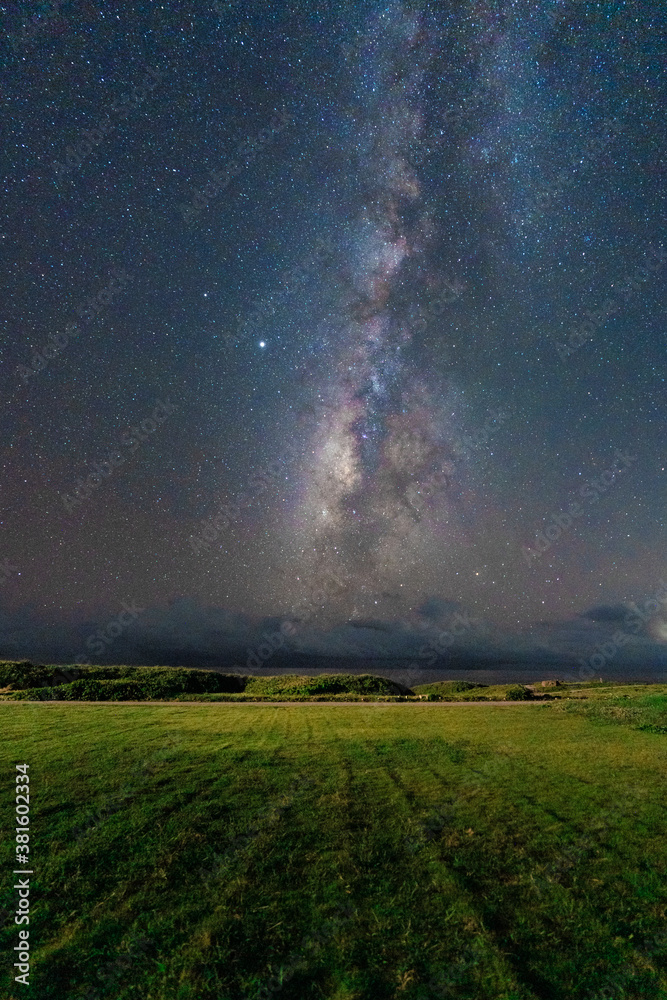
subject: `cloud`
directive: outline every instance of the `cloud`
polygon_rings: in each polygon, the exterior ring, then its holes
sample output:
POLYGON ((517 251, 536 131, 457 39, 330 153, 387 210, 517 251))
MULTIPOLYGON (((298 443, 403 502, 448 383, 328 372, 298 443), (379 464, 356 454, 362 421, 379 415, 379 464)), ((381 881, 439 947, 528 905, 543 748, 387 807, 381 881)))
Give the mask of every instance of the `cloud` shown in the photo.
MULTIPOLYGON (((434 596, 423 603, 415 621, 353 620, 331 628, 319 628, 312 624, 280 632, 289 619, 276 616, 256 618, 184 598, 174 600, 167 605, 142 609, 98 654, 90 646, 101 633, 107 636, 119 616, 119 608, 102 609, 86 618, 63 612, 54 617, 30 605, 13 611, 0 609, 0 658, 64 664, 72 663, 82 653, 95 664, 169 665, 263 673, 333 671, 382 672, 405 669, 413 663, 434 677, 446 670, 531 671, 537 676, 547 673, 576 679, 577 658, 591 656, 597 644, 608 642, 629 610, 621 605, 599 605, 570 620, 538 623, 521 632, 500 628, 482 620, 456 602, 434 596), (444 638, 456 616, 471 623, 444 638)), ((604 671, 606 675, 652 673, 662 676, 667 668, 667 648, 644 629, 631 637, 604 671)))
POLYGON ((390 632, 392 627, 390 623, 368 619, 356 619, 348 621, 348 627, 355 628, 361 628, 373 630, 381 632, 390 632))
POLYGON ((447 615, 455 612, 461 608, 460 601, 445 600, 439 597, 429 597, 417 610, 420 615, 429 620, 438 621, 442 619, 447 615))
POLYGON ((580 617, 589 619, 593 621, 607 622, 611 623, 618 622, 623 622, 629 614, 630 610, 626 605, 620 604, 614 605, 602 605, 594 607, 583 612, 580 617))

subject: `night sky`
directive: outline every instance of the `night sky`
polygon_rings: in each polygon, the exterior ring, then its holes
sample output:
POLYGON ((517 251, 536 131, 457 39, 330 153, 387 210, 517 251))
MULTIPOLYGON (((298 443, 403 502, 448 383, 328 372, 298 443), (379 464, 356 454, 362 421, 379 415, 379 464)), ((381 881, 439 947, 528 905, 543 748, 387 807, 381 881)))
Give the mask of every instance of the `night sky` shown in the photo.
POLYGON ((627 661, 667 669, 665 381, 667 254, 664 237, 665 145, 664 8, 655 0, 636 2, 482 2, 123 4, 65 3, 2 5, 2 405, 0 549, 0 655, 70 661, 82 648, 93 662, 212 662, 233 653, 239 663, 282 624, 285 649, 345 652, 345 634, 364 663, 376 650, 432 666, 423 638, 463 621, 454 644, 497 659, 539 654, 585 658, 620 629, 631 639, 594 664, 598 674, 627 661), (130 624, 103 634, 100 654, 89 637, 117 618, 124 604, 139 610, 130 624))

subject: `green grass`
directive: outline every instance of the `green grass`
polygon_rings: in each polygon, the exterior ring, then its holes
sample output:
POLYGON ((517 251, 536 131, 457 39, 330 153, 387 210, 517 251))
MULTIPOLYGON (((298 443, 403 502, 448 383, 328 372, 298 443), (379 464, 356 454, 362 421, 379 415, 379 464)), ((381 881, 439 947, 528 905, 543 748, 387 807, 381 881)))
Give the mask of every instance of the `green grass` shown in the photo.
MULTIPOLYGON (((514 683, 488 685, 484 684, 462 681, 440 681, 417 685, 413 687, 415 694, 422 695, 429 695, 446 701, 499 701, 506 700, 508 694, 513 694, 516 700, 525 700, 526 686, 514 683)), ((535 688, 535 694, 553 696, 556 692, 564 689, 541 689, 538 684, 535 688)), ((569 684, 567 690, 573 689, 569 684)))
MULTIPOLYGON (((539 708, 388 704, 341 706, 184 705, 0 704, 0 770, 12 790, 16 763, 31 764, 32 901, 30 935, 34 958, 29 988, 11 982, 8 956, 0 966, 0 997, 31 1000, 362 1000, 457 998, 469 1000, 656 1000, 667 997, 667 840, 665 836, 667 743, 661 733, 636 729, 648 719, 664 721, 664 695, 641 694, 628 718, 606 717, 615 697, 553 702, 539 708)), ((12 872, 13 793, 0 799, 0 870, 12 872)), ((10 878, 2 879, 0 905, 13 913, 17 902, 10 878)), ((4 958, 17 942, 17 927, 5 922, 0 938, 4 958)))
POLYGON ((654 692, 634 691, 629 685, 624 687, 620 686, 607 695, 589 699, 573 698, 562 698, 556 708, 561 711, 582 716, 599 723, 625 724, 643 730, 667 735, 667 692, 658 690, 654 692))

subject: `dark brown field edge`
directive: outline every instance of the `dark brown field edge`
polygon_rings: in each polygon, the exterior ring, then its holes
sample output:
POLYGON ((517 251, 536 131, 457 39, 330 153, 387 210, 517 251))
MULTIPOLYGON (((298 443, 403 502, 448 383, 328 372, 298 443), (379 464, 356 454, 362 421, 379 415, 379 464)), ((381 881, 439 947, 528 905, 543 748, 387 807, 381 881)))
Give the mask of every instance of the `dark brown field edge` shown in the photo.
POLYGON ((400 702, 300 700, 264 701, 243 700, 198 701, 160 700, 151 701, 147 700, 132 701, 128 700, 110 700, 94 701, 55 699, 33 701, 25 699, 12 700, 0 701, 0 705, 4 704, 77 705, 107 705, 111 706, 128 705, 154 705, 168 706, 172 705, 201 706, 256 705, 326 705, 390 707, 397 705, 411 704, 428 707, 474 706, 498 706, 511 707, 531 705, 547 705, 553 703, 539 700, 505 701, 424 701, 400 702))

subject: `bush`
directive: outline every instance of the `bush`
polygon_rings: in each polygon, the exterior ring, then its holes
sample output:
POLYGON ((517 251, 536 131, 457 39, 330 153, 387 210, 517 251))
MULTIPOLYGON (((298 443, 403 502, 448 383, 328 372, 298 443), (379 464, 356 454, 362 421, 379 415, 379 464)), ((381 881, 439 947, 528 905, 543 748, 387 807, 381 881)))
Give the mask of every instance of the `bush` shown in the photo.
POLYGON ((86 700, 89 696, 82 692, 91 691, 95 700, 119 699, 120 683, 134 685, 127 690, 133 693, 127 697, 146 699, 168 697, 181 693, 240 693, 244 691, 247 678, 236 674, 224 674, 213 671, 184 668, 120 666, 99 667, 95 666, 39 666, 26 662, 0 664, 0 687, 8 687, 15 691, 29 692, 34 696, 36 691, 41 690, 40 700, 58 698, 69 700, 86 700), (106 695, 104 684, 117 684, 106 695))
POLYGON ((74 681, 70 684, 61 686, 67 700, 115 701, 122 700, 143 700, 144 696, 141 687, 136 681, 128 681, 123 679, 109 680, 95 680, 86 678, 74 681))
POLYGON ((246 686, 246 677, 234 674, 223 674, 213 671, 184 668, 138 668, 132 679, 138 683, 144 693, 143 697, 150 699, 168 698, 177 694, 196 693, 242 693, 246 686))
POLYGON ((285 675, 281 676, 256 677, 187 668, 118 666, 101 667, 85 666, 69 668, 38 666, 27 663, 9 665, 0 679, 14 689, 10 697, 21 700, 155 700, 209 694, 244 694, 257 698, 313 698, 332 697, 356 699, 364 696, 403 697, 414 694, 409 688, 382 677, 371 675, 327 674, 316 676, 285 675))
POLYGON ((67 667, 36 665, 29 661, 8 661, 0 662, 0 688, 8 687, 15 690, 52 686, 69 682, 79 677, 82 667, 67 667))
POLYGON ((136 682, 122 680, 98 680, 85 678, 76 680, 69 684, 31 688, 19 691, 15 696, 19 700, 43 701, 47 700, 72 701, 143 700, 145 696, 136 682))
POLYGON ((453 695, 464 693, 474 690, 480 690, 487 687, 487 685, 461 680, 453 681, 442 681, 419 685, 415 688, 415 692, 423 696, 431 694, 440 696, 445 699, 453 695))
POLYGON ((276 695, 353 694, 374 694, 405 695, 414 693, 404 685, 379 676, 364 674, 360 675, 346 674, 325 674, 314 676, 292 675, 261 677, 249 677, 245 690, 247 694, 260 695, 276 695))
POLYGON ((505 694, 505 701, 519 701, 530 700, 533 696, 532 691, 531 690, 522 685, 516 685, 508 688, 505 694))

